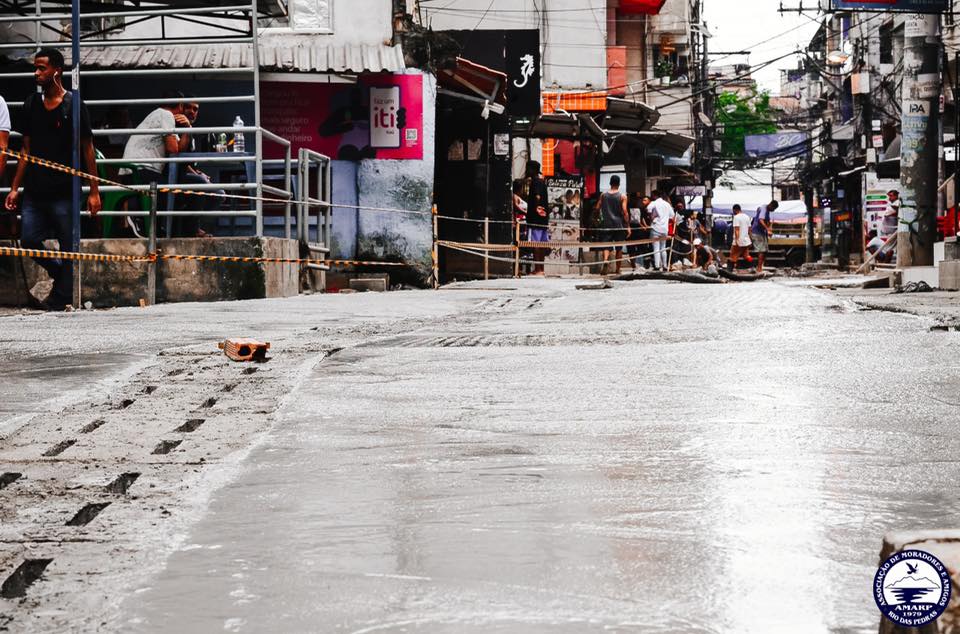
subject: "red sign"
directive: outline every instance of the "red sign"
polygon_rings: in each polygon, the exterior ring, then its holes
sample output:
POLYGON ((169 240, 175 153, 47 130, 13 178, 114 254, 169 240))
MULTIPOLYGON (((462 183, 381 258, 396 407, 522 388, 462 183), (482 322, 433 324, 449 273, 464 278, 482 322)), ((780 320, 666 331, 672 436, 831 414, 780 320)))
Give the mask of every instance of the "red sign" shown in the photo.
MULTIPOLYGON (((261 82, 261 120, 264 128, 292 142, 294 157, 301 146, 339 160, 396 159, 419 160, 423 158, 423 84, 421 75, 378 74, 363 76, 355 83, 261 82)), ((275 144, 266 142, 265 155, 271 158, 281 158, 284 152, 275 144)))
POLYGON ((619 10, 620 14, 636 14, 655 15, 659 14, 665 3, 665 0, 621 0, 619 10))

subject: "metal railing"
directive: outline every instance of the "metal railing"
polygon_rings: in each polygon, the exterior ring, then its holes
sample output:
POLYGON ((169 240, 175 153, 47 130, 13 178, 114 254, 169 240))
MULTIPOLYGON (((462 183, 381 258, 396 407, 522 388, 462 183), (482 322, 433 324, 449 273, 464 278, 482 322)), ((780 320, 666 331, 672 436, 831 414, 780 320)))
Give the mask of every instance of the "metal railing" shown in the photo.
MULTIPOLYGON (((298 239, 311 254, 316 253, 326 256, 330 253, 332 213, 332 163, 329 157, 302 147, 298 154, 297 166, 298 174, 298 193, 297 197, 298 215, 297 223, 298 239), (311 212, 315 208, 317 212, 316 219, 316 241, 311 241, 310 229, 311 212)), ((327 271, 329 266, 312 264, 308 267, 327 271)))
MULTIPOLYGON (((308 159, 293 160, 291 142, 262 127, 260 112, 258 8, 256 0, 224 6, 176 6, 189 3, 158 2, 151 6, 142 5, 124 10, 107 10, 82 13, 81 18, 132 18, 141 30, 145 23, 161 25, 141 38, 112 36, 108 39, 92 39, 81 35, 81 47, 140 47, 157 45, 183 47, 223 43, 250 47, 251 55, 243 60, 247 65, 197 68, 93 68, 65 69, 63 80, 68 90, 75 78, 100 78, 163 77, 178 75, 220 76, 236 80, 249 76, 251 87, 242 94, 208 95, 190 99, 197 103, 249 103, 254 109, 253 125, 241 127, 217 126, 147 130, 132 128, 95 129, 94 138, 179 134, 249 134, 253 152, 241 155, 230 152, 215 156, 173 156, 155 159, 104 158, 97 161, 98 166, 121 166, 146 163, 162 165, 165 172, 174 164, 253 164, 252 177, 246 182, 213 182, 206 184, 171 182, 179 179, 161 178, 164 187, 202 192, 221 191, 249 195, 249 205, 231 205, 230 209, 208 211, 168 208, 154 211, 160 217, 186 216, 254 218, 253 233, 259 237, 264 233, 264 204, 283 205, 285 238, 293 238, 293 206, 297 205, 296 234, 319 251, 329 252, 329 205, 326 209, 322 230, 313 243, 301 223, 310 221, 309 210, 320 204, 318 199, 309 198, 310 187, 303 184, 313 176, 325 187, 322 199, 330 201, 330 163, 328 157, 309 152, 308 159), (208 37, 176 37, 163 22, 164 18, 189 15, 191 23, 204 23, 214 32, 208 37), (283 159, 264 161, 264 143, 277 143, 283 150, 283 159), (264 183, 264 165, 276 171, 282 185, 264 183), (243 28, 224 26, 229 22, 243 28)), ((32 34, 15 33, 22 41, 0 42, 0 50, 71 47, 71 40, 45 37, 45 33, 60 32, 60 21, 71 18, 60 3, 47 0, 35 0, 32 13, 25 15, 23 9, 0 8, 0 26, 33 25, 32 34)), ((164 105, 183 100, 135 96, 125 99, 119 98, 83 100, 88 107, 164 105)), ((105 193, 118 191, 149 192, 150 182, 123 187, 107 185, 99 187, 105 193)), ((151 212, 145 209, 102 210, 102 216, 146 216, 151 212)), ((0 79, 24 79, 34 76, 30 71, 0 72, 0 79)), ((23 107, 21 101, 7 101, 11 108, 23 107)))

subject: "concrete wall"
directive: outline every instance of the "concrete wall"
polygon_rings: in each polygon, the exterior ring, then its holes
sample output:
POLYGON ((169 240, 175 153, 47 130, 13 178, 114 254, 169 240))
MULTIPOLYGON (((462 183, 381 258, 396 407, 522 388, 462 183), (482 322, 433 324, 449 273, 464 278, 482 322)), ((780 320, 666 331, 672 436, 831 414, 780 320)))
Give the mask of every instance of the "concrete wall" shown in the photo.
MULTIPOLYGON (((354 208, 334 207, 332 214, 331 259, 355 259, 357 250, 358 220, 360 212, 354 208)), ((350 161, 333 161, 332 167, 333 177, 333 202, 341 204, 355 206, 359 204, 357 187, 358 179, 358 164, 350 161)))
POLYGON ((435 30, 482 30, 540 29, 543 54, 543 85, 546 90, 555 85, 562 89, 606 88, 607 0, 551 0, 548 10, 542 12, 535 10, 543 4, 531 0, 484 0, 459 0, 453 9, 431 8, 428 3, 421 3, 425 21, 435 30))
MULTIPOLYGON (((158 263, 157 282, 157 302, 219 301, 293 296, 299 294, 299 265, 184 261, 166 260, 158 263)), ((83 301, 91 301, 96 307, 133 306, 146 299, 147 263, 119 262, 84 262, 81 269, 83 301)), ((279 258, 298 258, 299 247, 296 241, 277 238, 216 238, 212 239, 180 239, 158 240, 160 252, 171 255, 207 255, 279 258)), ((22 305, 25 301, 25 290, 50 278, 30 259, 0 258, 0 305, 22 305)), ((147 253, 145 241, 118 239, 114 240, 83 240, 82 251, 92 253, 141 256, 147 253)), ((38 288, 39 300, 49 291, 38 288)))
POLYGON ((423 135, 424 156, 422 160, 364 160, 359 164, 357 179, 358 204, 364 207, 401 209, 427 212, 420 214, 361 210, 357 223, 357 258, 404 260, 414 266, 418 280, 410 280, 422 283, 429 277, 432 264, 432 219, 429 212, 431 208, 434 182, 436 127, 435 107, 436 81, 434 75, 424 74, 423 88, 424 92, 423 135))

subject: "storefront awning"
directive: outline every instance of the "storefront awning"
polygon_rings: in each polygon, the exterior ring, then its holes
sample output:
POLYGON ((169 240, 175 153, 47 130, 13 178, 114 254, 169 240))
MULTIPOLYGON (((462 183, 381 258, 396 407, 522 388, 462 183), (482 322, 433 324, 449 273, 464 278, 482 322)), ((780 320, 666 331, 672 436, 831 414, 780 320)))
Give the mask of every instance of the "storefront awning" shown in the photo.
POLYGON ((599 143, 605 137, 602 128, 587 114, 555 113, 542 115, 532 121, 516 121, 513 128, 513 136, 523 138, 577 140, 586 138, 591 139, 599 143))
POLYGON ((683 157, 696 140, 692 137, 663 130, 634 131, 628 130, 614 130, 608 129, 604 131, 608 136, 629 143, 640 144, 657 153, 667 157, 683 157))
MULTIPOLYGON (((264 34, 259 41, 259 63, 262 70, 285 72, 347 73, 380 72, 398 72, 406 68, 401 46, 371 45, 346 45, 340 46, 317 44, 317 38, 310 39, 294 35, 280 37, 275 34, 264 34)), ((138 48, 85 46, 81 52, 82 67, 111 69, 126 68, 194 68, 199 73, 208 68, 231 68, 252 66, 254 60, 252 47, 221 44, 190 46, 171 45, 165 46, 147 46, 138 48)))
POLYGON ((494 103, 506 104, 506 93, 505 89, 507 78, 506 74, 475 63, 463 58, 457 57, 455 68, 442 70, 438 74, 438 83, 445 89, 452 92, 464 94, 470 97, 494 103))
POLYGON ((606 110, 603 122, 604 127, 608 129, 639 131, 649 130, 660 120, 660 113, 654 108, 641 102, 617 98, 607 97, 606 110))

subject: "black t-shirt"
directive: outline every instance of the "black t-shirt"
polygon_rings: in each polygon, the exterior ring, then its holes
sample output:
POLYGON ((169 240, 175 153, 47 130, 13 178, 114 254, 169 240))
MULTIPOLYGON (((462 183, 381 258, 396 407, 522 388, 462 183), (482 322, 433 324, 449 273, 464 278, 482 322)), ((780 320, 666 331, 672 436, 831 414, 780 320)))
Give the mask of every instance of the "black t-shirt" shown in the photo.
POLYGON ((692 241, 694 232, 689 219, 684 219, 677 224, 675 230, 675 234, 678 240, 683 240, 692 241))
MULTIPOLYGON (((42 96, 34 93, 25 100, 21 130, 22 135, 30 138, 30 152, 33 156, 69 166, 72 165, 73 126, 72 121, 72 95, 68 92, 59 106, 49 111, 44 105, 42 96)), ((72 178, 69 174, 38 165, 28 164, 23 188, 33 196, 58 197, 69 195, 72 191, 72 178)), ((92 137, 89 114, 85 106, 81 101, 81 140, 86 140, 92 137)))
POLYGON ((526 216, 527 225, 549 226, 549 214, 541 217, 537 211, 537 207, 543 207, 546 209, 548 205, 548 194, 545 182, 536 178, 531 184, 528 199, 528 210, 526 216))

